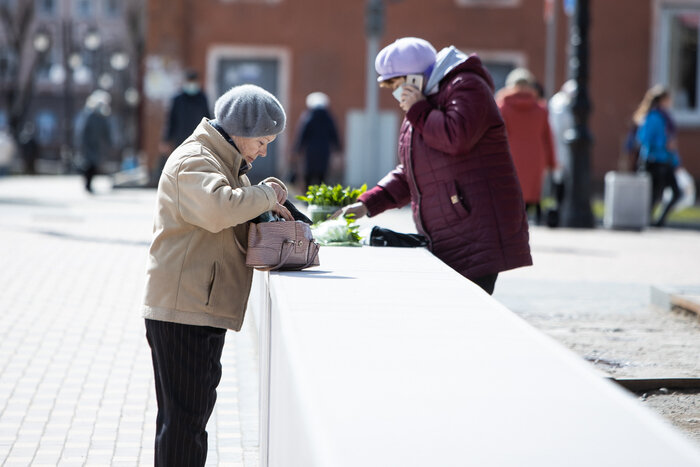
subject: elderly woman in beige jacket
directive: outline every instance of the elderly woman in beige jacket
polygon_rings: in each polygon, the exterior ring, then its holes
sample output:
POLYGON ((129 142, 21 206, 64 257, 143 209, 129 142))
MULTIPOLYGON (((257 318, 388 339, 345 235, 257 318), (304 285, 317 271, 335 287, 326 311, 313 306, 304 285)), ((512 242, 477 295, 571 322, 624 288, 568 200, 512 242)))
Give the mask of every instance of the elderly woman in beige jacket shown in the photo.
POLYGON ((290 221, 294 219, 283 205, 288 191, 281 181, 270 177, 253 187, 245 174, 257 157, 265 157, 268 146, 285 127, 286 117, 282 106, 273 95, 254 85, 243 85, 231 89, 215 102, 215 120, 203 119, 192 135, 169 156, 158 185, 153 238, 149 253, 143 315, 146 320, 146 334, 152 352, 158 408, 155 449, 155 466, 205 465, 207 450, 206 424, 213 409, 221 373, 220 359, 226 330, 240 331, 250 290, 253 270, 245 265, 245 258, 236 245, 234 236, 245 246, 249 221, 270 210, 290 221))

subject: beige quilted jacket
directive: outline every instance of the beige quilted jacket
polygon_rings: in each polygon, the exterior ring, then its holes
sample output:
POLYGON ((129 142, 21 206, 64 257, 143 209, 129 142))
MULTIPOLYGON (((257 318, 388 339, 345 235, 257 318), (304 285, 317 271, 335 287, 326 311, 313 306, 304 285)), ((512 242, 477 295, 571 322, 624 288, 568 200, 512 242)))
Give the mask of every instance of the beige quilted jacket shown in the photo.
MULTIPOLYGON (((274 190, 266 185, 251 186, 247 176, 237 176, 243 157, 204 118, 190 138, 177 148, 168 159, 159 181, 152 243, 149 252, 143 314, 144 318, 180 323, 240 330, 250 290, 253 270, 245 265, 245 258, 236 245, 234 234, 244 246, 247 242, 248 221, 273 207, 277 201, 274 190)), ((278 179, 265 179, 275 181, 284 186, 278 179)))

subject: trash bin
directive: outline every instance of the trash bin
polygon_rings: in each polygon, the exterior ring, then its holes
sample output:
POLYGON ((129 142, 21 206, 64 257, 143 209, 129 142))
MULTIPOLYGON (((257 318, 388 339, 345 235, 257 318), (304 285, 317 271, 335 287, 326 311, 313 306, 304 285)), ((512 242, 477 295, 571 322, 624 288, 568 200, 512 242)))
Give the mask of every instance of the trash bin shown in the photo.
POLYGON ((647 173, 635 173, 609 172, 605 174, 604 217, 603 223, 606 228, 619 229, 641 230, 649 225, 651 188, 651 179, 647 173))

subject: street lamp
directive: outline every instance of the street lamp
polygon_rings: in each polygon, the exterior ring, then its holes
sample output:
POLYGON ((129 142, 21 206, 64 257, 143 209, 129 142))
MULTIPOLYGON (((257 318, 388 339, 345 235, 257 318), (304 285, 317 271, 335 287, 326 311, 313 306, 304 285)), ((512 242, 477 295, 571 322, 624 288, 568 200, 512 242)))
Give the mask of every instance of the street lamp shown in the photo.
MULTIPOLYGON (((367 0, 366 7, 365 29, 367 41, 366 83, 365 124, 367 138, 366 143, 368 148, 374 148, 379 147, 380 132, 379 125, 379 99, 374 62, 379 50, 379 41, 384 30, 385 16, 385 6, 383 0, 367 0)), ((371 157, 368 163, 372 179, 379 173, 379 161, 377 157, 371 157)), ((370 150, 365 152, 369 154, 370 150)))
POLYGON ((137 106, 140 100, 140 95, 137 89, 133 87, 130 87, 125 90, 124 94, 124 98, 127 104, 133 107, 137 106))
POLYGON ((108 73, 104 73, 100 75, 98 79, 98 83, 99 87, 105 90, 110 90, 114 85, 114 79, 112 75, 108 73))
POLYGON ((76 84, 83 85, 87 84, 90 80, 90 71, 85 64, 82 57, 80 53, 74 52, 69 57, 68 62, 69 66, 72 71, 73 75, 73 80, 76 84))
POLYGON ((86 49, 92 52, 96 51, 101 45, 101 37, 98 31, 94 30, 89 30, 86 35, 83 42, 86 49))
POLYGON ((591 107, 588 91, 588 78, 589 74, 588 63, 588 33, 590 21, 589 16, 589 0, 576 0, 570 31, 569 78, 576 82, 576 88, 572 97, 572 110, 574 122, 574 127, 566 132, 565 137, 570 147, 569 155, 570 159, 569 164, 571 170, 567 173, 565 183, 565 193, 562 209, 562 222, 565 227, 588 228, 594 227, 594 221, 590 203, 590 157, 592 142, 592 137, 588 127, 588 119, 591 107))
POLYGON ((40 30, 35 34, 33 41, 33 46, 36 52, 40 54, 46 53, 49 49, 51 45, 51 40, 50 36, 46 31, 40 30))
POLYGON ((102 39, 98 31, 94 29, 90 29, 86 34, 83 39, 83 45, 90 55, 90 62, 91 70, 94 76, 99 76, 101 71, 98 65, 97 54, 96 55, 97 50, 101 47, 102 43, 102 39))
POLYGON ((48 76, 51 83, 56 85, 60 85, 64 83, 66 79, 66 71, 63 65, 59 63, 53 63, 49 69, 48 76))
POLYGON ((119 72, 125 70, 129 64, 129 56, 124 52, 115 52, 110 58, 110 64, 112 68, 119 72))

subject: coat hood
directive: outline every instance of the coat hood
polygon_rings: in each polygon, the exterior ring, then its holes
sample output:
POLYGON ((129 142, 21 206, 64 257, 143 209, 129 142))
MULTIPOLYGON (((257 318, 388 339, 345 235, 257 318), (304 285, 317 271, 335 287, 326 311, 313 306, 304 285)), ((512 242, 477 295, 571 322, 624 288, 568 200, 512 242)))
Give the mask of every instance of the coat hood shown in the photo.
POLYGON ((436 61, 426 85, 426 95, 434 94, 438 92, 440 82, 446 77, 454 72, 470 72, 475 73, 482 77, 493 91, 495 88, 493 81, 489 73, 483 65, 480 59, 476 54, 468 55, 453 46, 449 46, 441 50, 436 57, 436 61))

